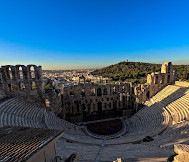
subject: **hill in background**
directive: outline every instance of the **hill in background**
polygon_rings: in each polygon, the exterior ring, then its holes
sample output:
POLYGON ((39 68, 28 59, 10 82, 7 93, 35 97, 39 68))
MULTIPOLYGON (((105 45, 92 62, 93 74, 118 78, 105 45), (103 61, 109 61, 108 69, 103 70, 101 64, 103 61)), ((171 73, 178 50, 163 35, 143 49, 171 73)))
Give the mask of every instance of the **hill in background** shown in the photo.
MULTIPOLYGON (((93 75, 95 75, 112 78, 114 82, 115 81, 123 81, 132 82, 137 84, 141 84, 145 83, 147 78, 147 74, 149 74, 153 72, 157 72, 160 71, 161 67, 161 64, 156 64, 137 62, 122 62, 100 69, 98 69, 92 72, 93 75)), ((174 70, 178 71, 177 72, 178 80, 189 81, 189 65, 173 65, 174 70)))

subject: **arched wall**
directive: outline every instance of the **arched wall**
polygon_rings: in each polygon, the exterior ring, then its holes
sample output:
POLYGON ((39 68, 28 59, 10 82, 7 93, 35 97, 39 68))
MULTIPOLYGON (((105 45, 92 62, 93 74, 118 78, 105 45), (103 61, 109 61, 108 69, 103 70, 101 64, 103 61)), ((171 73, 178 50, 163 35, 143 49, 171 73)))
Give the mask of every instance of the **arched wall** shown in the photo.
POLYGON ((2 66, 0 70, 2 83, 2 89, 6 95, 7 96, 17 96, 17 95, 32 99, 37 99, 39 100, 43 98, 43 84, 42 71, 41 66, 31 65, 26 66, 22 65, 15 65, 17 66, 9 65, 4 65, 6 66, 2 66), (32 67, 34 68, 35 78, 32 78, 30 74, 31 74, 30 68, 32 67), (32 83, 35 83, 35 88, 32 88, 32 83), (10 71, 12 76, 11 78, 10 76, 10 71))
POLYGON ((136 101, 138 104, 142 104, 157 93, 158 92, 164 87, 169 84, 175 83, 174 82, 174 78, 173 67, 171 62, 165 62, 163 65, 162 63, 161 72, 159 72, 148 74, 147 79, 147 83, 145 84, 139 85, 136 87, 135 88, 136 101))
POLYGON ((134 93, 133 90, 133 85, 129 83, 121 83, 119 84, 96 85, 93 85, 89 84, 66 87, 65 86, 62 92, 63 100, 63 107, 61 107, 67 111, 65 112, 71 115, 75 115, 79 113, 87 112, 88 114, 96 112, 98 112, 99 107, 98 103, 102 103, 102 111, 104 111, 116 109, 129 109, 134 108, 135 105, 134 105, 130 103, 134 103, 135 99, 134 93), (85 96, 82 96, 80 93, 83 88, 85 92, 85 96), (95 93, 91 93, 91 89, 95 91, 95 93), (77 106, 73 103, 78 102, 77 106), (78 105, 79 107, 79 112, 75 110, 78 110, 78 105), (85 105, 85 109, 84 110, 83 105, 85 105), (70 95, 73 93, 74 91, 74 95, 70 95), (104 92, 105 89, 105 94, 104 92))

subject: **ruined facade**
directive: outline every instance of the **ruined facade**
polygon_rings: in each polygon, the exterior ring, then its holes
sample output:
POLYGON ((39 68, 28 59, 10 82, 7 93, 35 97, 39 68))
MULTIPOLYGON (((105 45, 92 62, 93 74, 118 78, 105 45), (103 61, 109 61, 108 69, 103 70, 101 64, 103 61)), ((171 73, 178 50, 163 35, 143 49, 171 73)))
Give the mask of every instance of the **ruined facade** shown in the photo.
POLYGON ((165 62, 161 68, 161 72, 157 72, 147 75, 147 83, 140 85, 136 87, 131 83, 127 83, 109 84, 102 85, 86 84, 85 77, 80 77, 78 85, 67 87, 63 87, 61 91, 58 91, 54 89, 49 89, 45 90, 44 85, 41 66, 31 65, 26 66, 22 65, 18 65, 14 66, 10 65, 2 66, 0 69, 0 99, 7 97, 21 96, 33 101, 37 102, 45 107, 47 111, 53 111, 57 114, 62 118, 75 122, 83 121, 85 117, 105 114, 111 112, 121 112, 121 115, 125 116, 132 115, 132 113, 138 110, 138 104, 142 104, 157 93, 165 86, 174 82, 173 66, 172 66, 171 62, 165 62))
POLYGON ((63 101, 62 105, 64 109, 64 113, 65 115, 70 117, 71 116, 73 121, 82 121, 83 119, 83 115, 87 115, 88 116, 93 115, 100 114, 105 111, 117 110, 121 110, 123 115, 127 115, 132 113, 131 112, 135 109, 135 103, 134 88, 132 84, 130 83, 122 83, 118 84, 97 85, 85 84, 80 84, 76 86, 64 87, 62 91, 62 97, 63 95, 62 101, 63 101))
POLYGON ((173 67, 171 62, 165 62, 163 65, 162 63, 161 72, 157 72, 149 74, 148 73, 147 79, 147 83, 139 85, 140 86, 135 87, 136 102, 139 104, 142 104, 157 93, 160 90, 167 85, 170 84, 174 83, 174 78, 173 67))
POLYGON ((44 88, 42 75, 42 71, 41 66, 31 65, 26 66, 22 65, 18 65, 14 66, 10 65, 5 65, 7 66, 2 66, 0 69, 0 86, 1 98, 6 97, 21 96, 31 100, 34 100, 38 102, 43 102, 44 92, 44 88))

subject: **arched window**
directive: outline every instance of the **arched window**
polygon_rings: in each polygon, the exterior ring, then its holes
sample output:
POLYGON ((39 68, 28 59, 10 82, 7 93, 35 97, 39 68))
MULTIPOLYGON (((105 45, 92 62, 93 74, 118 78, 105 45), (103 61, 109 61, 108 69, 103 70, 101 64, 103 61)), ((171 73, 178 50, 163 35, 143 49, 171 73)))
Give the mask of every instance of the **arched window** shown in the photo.
POLYGON ((107 95, 107 89, 105 87, 103 90, 103 95, 107 95))
POLYGON ((19 87, 21 91, 25 90, 25 84, 21 82, 20 84, 19 82, 19 87))
POLYGON ((12 84, 8 84, 9 90, 10 91, 14 91, 14 86, 12 84))
POLYGON ((72 90, 70 93, 71 96, 75 96, 75 94, 72 90))
POLYGON ((8 71, 8 78, 12 80, 13 79, 12 70, 9 66, 8 71))
POLYGON ((82 97, 85 97, 85 90, 83 89, 82 88, 81 93, 82 97))
POLYGON ((101 88, 98 88, 97 91, 97 96, 101 96, 102 94, 101 88))
POLYGON ((36 84, 33 80, 31 83, 31 88, 32 90, 36 90, 37 89, 36 84))
POLYGON ((116 87, 113 87, 113 94, 116 94, 116 87))
POLYGON ((45 103, 46 107, 50 107, 50 101, 47 99, 45 99, 45 103))
POLYGON ((23 70, 21 66, 20 66, 18 70, 18 74, 20 79, 23 79, 23 70))
POLYGON ((35 78, 35 70, 33 66, 31 66, 30 69, 30 76, 31 78, 35 78))
POLYGON ((95 96, 95 88, 93 88, 89 91, 91 91, 91 96, 95 96))
POLYGON ((164 83, 165 78, 163 74, 162 77, 161 84, 165 84, 164 83))

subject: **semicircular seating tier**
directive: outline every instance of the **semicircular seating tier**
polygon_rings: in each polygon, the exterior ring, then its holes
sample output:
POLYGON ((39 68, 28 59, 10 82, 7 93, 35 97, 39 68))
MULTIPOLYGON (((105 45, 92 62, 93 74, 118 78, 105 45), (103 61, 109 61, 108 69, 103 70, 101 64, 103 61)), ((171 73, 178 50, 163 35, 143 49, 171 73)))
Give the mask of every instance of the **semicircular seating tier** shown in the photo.
MULTIPOLYGON (((155 140, 149 143, 147 143, 160 147, 166 147, 166 143, 165 139, 170 139, 169 145, 173 144, 179 137, 174 139, 175 136, 180 133, 180 138, 185 137, 188 130, 188 122, 187 122, 189 115, 189 88, 186 88, 173 85, 168 85, 148 101, 144 104, 146 105, 134 115, 130 118, 125 120, 125 122, 128 128, 128 132, 124 134, 118 138, 106 140, 104 142, 105 145, 120 144, 134 143, 138 141, 142 142, 143 139, 147 136, 152 136, 155 140)), ((41 128, 46 128, 58 130, 64 130, 63 138, 69 141, 83 143, 100 145, 102 143, 102 139, 93 138, 89 136, 83 131, 83 127, 77 126, 71 123, 66 121, 59 118, 52 112, 45 112, 43 108, 36 104, 21 98, 15 97, 13 98, 9 98, 1 102, 0 103, 0 127, 7 126, 21 126, 41 128)))

